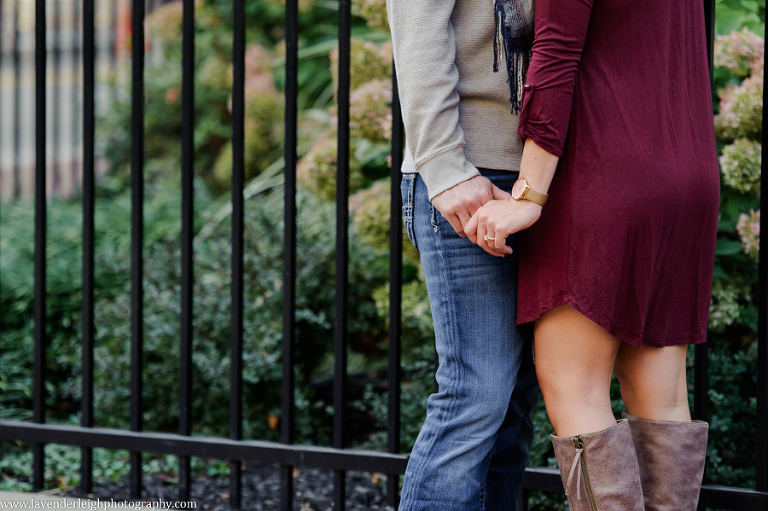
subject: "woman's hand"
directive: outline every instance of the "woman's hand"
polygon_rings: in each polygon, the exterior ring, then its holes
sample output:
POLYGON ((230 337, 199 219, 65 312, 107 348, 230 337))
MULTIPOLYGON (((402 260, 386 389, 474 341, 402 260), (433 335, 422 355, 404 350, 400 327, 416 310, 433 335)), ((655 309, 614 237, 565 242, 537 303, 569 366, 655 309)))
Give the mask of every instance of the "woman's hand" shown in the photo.
POLYGON ((509 198, 502 200, 493 200, 488 202, 476 211, 464 227, 464 231, 472 242, 476 244, 492 255, 503 257, 513 252, 511 248, 506 245, 506 239, 509 235, 528 228, 536 222, 541 215, 542 205, 526 200, 516 201, 509 198), (495 239, 485 239, 486 236, 495 239))

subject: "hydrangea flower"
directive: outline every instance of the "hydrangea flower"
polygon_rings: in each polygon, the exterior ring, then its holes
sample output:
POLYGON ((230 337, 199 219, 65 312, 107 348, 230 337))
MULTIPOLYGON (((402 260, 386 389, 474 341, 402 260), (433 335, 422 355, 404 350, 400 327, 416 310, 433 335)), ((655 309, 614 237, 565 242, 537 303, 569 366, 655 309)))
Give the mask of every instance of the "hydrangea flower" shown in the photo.
POLYGON ((380 30, 389 32, 389 26, 387 17, 386 2, 379 0, 353 0, 353 5, 358 8, 360 14, 366 21, 369 27, 380 30))
POLYGON ((390 197, 391 189, 390 180, 386 178, 377 181, 370 187, 359 191, 350 197, 349 204, 351 215, 356 225, 359 236, 368 244, 380 249, 384 249, 389 246, 390 197))
MULTIPOLYGON (((330 136, 322 139, 315 143, 304 157, 297 164, 297 178, 298 184, 312 191, 316 195, 326 200, 331 201, 335 200, 336 194, 337 156, 337 141, 335 133, 330 136)), ((350 164, 350 194, 355 193, 363 184, 363 178, 359 163, 352 157, 355 148, 351 147, 350 164)))
POLYGON ((392 115, 391 111, 392 95, 391 83, 380 80, 373 80, 353 90, 350 96, 350 132, 353 137, 363 137, 374 142, 385 142, 390 139, 392 128, 392 115))
POLYGON ((713 282, 712 292, 709 317, 709 330, 715 332, 721 332, 738 318, 740 311, 740 301, 749 301, 749 290, 739 281, 735 279, 716 278, 713 282))
POLYGON ((715 126, 718 136, 725 141, 730 141, 739 138, 750 138, 759 139, 762 127, 763 75, 761 71, 744 80, 740 85, 729 85, 724 89, 720 91, 720 112, 715 118, 715 126))
MULTIPOLYGON (((392 46, 390 41, 380 44, 353 37, 350 42, 350 53, 351 57, 350 70, 350 87, 352 91, 364 83, 377 79, 392 81, 392 46)), ((334 84, 337 90, 338 88, 339 49, 336 48, 330 52, 331 70, 334 84)))
MULTIPOLYGON (((252 103, 260 104, 263 95, 269 96, 282 102, 281 95, 275 86, 270 61, 271 56, 263 46, 255 44, 246 49, 245 60, 245 77, 244 84, 246 108, 252 110, 252 103)), ((223 73, 216 69, 204 69, 206 73, 200 72, 201 80, 205 79, 220 80, 223 73)), ((227 82, 227 88, 231 89, 234 77, 233 66, 229 64, 226 72, 227 82)), ((233 105, 231 96, 228 101, 227 108, 231 113, 233 105)), ((218 60, 208 59, 218 63, 218 60)), ((205 62, 201 65, 205 66, 205 62)))
POLYGON ((263 46, 254 43, 247 50, 245 56, 245 87, 246 101, 249 101, 255 95, 278 92, 274 84, 274 79, 272 69, 270 63, 271 56, 263 46))
POLYGON ((723 180, 727 185, 738 191, 746 193, 759 192, 761 176, 761 144, 751 140, 740 138, 732 144, 725 146, 719 159, 723 180))
POLYGON ((739 235, 746 254, 755 261, 759 261, 760 215, 760 209, 756 212, 751 209, 749 215, 742 213, 737 224, 737 231, 739 235))
POLYGON ((723 35, 717 36, 714 48, 714 65, 727 68, 734 76, 743 77, 753 74, 763 65, 764 51, 764 40, 758 35, 751 32, 745 27, 741 31, 723 35))
MULTIPOLYGON (((350 197, 349 204, 351 216, 357 228, 358 236, 366 243, 378 249, 385 250, 389 247, 390 223, 391 214, 390 210, 391 204, 391 184, 389 178, 384 178, 377 181, 370 187, 359 191, 350 197)), ((418 255, 413 244, 404 237, 403 249, 406 261, 418 261, 418 255)))
POLYGON ((157 38, 163 42, 168 43, 177 41, 181 38, 183 17, 183 4, 180 2, 171 2, 160 7, 151 13, 146 19, 147 35, 153 38, 157 38))
POLYGON ((759 36, 750 32, 746 28, 741 31, 718 37, 715 46, 715 63, 730 70, 735 77, 748 77, 739 85, 730 84, 719 92, 720 100, 720 112, 715 118, 715 127, 720 140, 730 141, 740 138, 760 139, 762 127, 763 76, 764 62, 764 40, 759 36))

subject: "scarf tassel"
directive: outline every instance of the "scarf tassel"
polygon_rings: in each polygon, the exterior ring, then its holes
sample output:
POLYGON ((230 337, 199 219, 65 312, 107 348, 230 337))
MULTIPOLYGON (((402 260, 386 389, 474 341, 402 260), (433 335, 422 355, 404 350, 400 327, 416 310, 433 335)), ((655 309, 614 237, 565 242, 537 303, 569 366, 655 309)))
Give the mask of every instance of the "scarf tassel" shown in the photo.
POLYGON ((531 49, 524 49, 514 44, 514 39, 507 21, 503 2, 497 2, 495 8, 494 56, 493 70, 498 73, 499 67, 499 55, 503 50, 507 74, 507 80, 510 90, 511 113, 519 115, 522 103, 523 84, 531 56, 531 49))

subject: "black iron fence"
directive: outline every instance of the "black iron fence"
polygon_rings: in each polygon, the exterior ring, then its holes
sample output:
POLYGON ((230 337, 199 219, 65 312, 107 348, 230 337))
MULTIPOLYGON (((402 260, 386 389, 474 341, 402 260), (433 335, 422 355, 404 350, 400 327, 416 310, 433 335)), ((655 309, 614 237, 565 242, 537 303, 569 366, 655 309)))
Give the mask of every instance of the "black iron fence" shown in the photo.
MULTIPOLYGON (((387 474, 388 504, 397 507, 399 475, 404 472, 408 455, 399 452, 400 412, 400 348, 402 253, 399 184, 403 137, 395 77, 393 81, 392 190, 390 236, 390 327, 389 331, 387 453, 347 449, 347 360, 349 141, 350 54, 351 0, 339 0, 338 40, 339 48, 337 208, 336 237, 334 412, 332 447, 294 445, 294 375, 296 280, 296 197, 298 57, 298 0, 286 0, 285 157, 282 400, 280 443, 242 440, 243 410, 243 263, 245 52, 245 0, 234 0, 232 214, 231 307, 230 339, 231 369, 229 439, 192 436, 192 386, 193 250, 194 72, 195 0, 183 0, 182 172, 181 331, 180 353, 179 430, 177 434, 144 432, 142 417, 143 292, 144 106, 144 0, 132 1, 132 136, 131 187, 132 198, 131 299, 131 377, 130 430, 94 428, 94 198, 95 56, 94 0, 85 0, 82 11, 83 113, 82 117, 83 207, 82 298, 82 390, 80 427, 45 424, 46 320, 46 113, 46 23, 35 23, 36 122, 35 127, 35 198, 34 415, 32 421, 0 421, 0 440, 19 440, 32 444, 34 455, 33 487, 44 487, 45 443, 71 444, 82 448, 81 480, 84 492, 92 491, 93 448, 129 450, 131 497, 139 499, 142 494, 142 452, 163 453, 180 457, 180 499, 189 499, 191 488, 190 456, 230 460, 230 502, 233 509, 242 508, 241 463, 245 460, 276 464, 281 467, 281 509, 293 509, 293 468, 301 466, 315 466, 335 471, 333 497, 336 509, 345 509, 346 470, 372 471, 387 474)), ((758 364, 756 489, 703 486, 699 507, 738 510, 768 509, 768 276, 768 245, 761 241, 758 364)), ((707 347, 703 345, 696 348, 694 416, 705 418, 707 403, 707 347)), ((559 474, 551 469, 533 467, 527 470, 524 486, 526 490, 563 491, 559 474)), ((705 0, 711 57, 715 0, 705 0)), ((36 20, 46 20, 46 0, 35 0, 36 20)), ((768 195, 768 180, 763 181, 761 205, 765 206, 768 195)), ((768 233, 768 219, 763 219, 763 230, 768 233)))

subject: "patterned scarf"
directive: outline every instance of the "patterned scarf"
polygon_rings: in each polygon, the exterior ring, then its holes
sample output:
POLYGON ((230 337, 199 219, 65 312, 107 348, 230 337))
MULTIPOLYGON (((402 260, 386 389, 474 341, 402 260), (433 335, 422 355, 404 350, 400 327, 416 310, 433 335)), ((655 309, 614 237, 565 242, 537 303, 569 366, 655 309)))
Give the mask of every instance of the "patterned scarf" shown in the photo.
POLYGON ((513 114, 519 114, 522 98, 523 83, 530 60, 534 36, 534 0, 494 0, 495 10, 495 17, 494 72, 498 72, 498 58, 503 47, 510 90, 510 100, 513 114))

